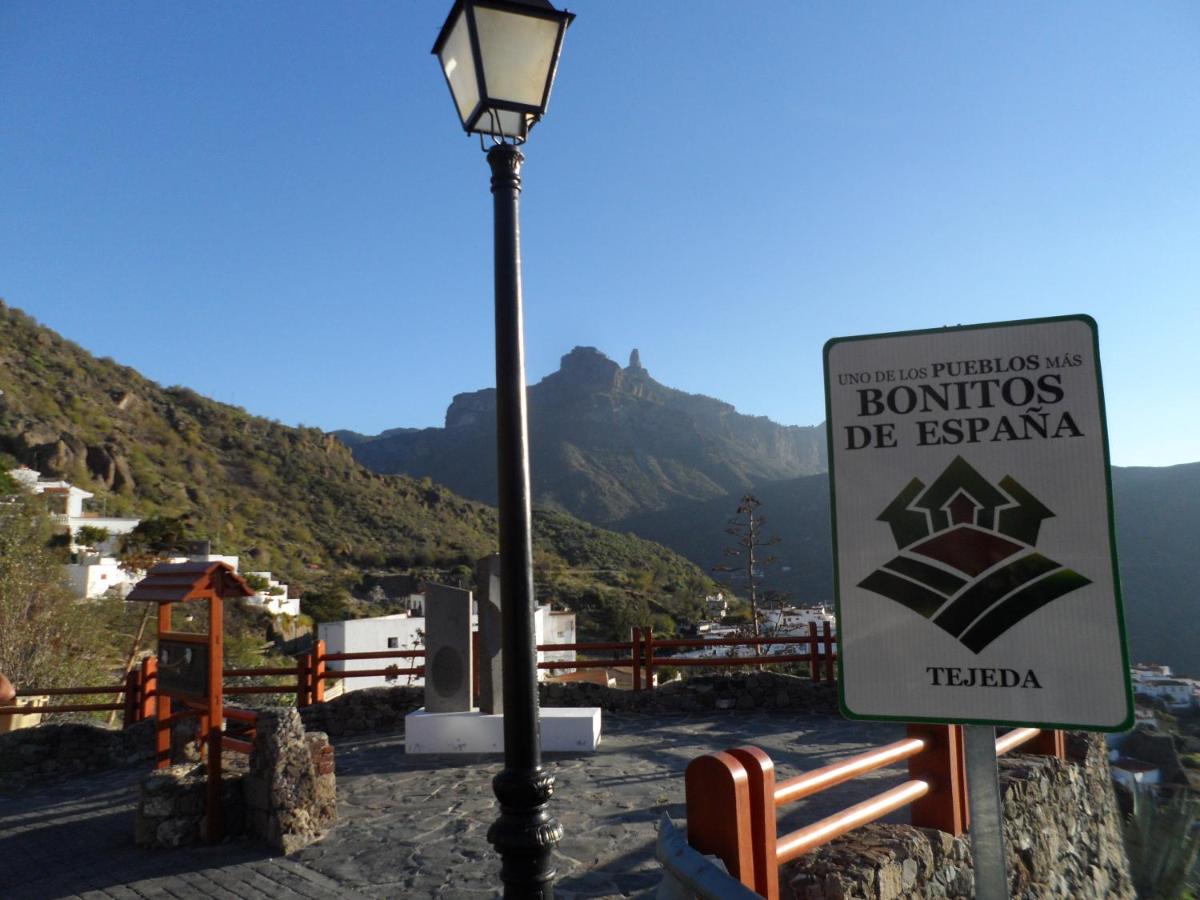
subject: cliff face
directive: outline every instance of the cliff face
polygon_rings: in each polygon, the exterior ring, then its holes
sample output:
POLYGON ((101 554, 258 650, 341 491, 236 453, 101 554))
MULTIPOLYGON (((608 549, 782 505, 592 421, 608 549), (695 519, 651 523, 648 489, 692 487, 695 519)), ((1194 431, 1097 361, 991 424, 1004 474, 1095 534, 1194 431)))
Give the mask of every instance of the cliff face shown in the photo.
MULTIPOLYGON (((765 418, 740 415, 729 403, 668 388, 652 378, 635 351, 625 369, 592 347, 577 347, 562 358, 560 369, 528 389, 534 503, 560 508, 594 522, 613 523, 635 514, 671 508, 681 502, 740 494, 758 483, 825 471, 824 428, 781 426, 765 418)), ((355 458, 378 471, 430 477, 472 498, 495 502, 495 391, 488 389, 455 396, 447 412, 445 428, 353 438, 355 458)))

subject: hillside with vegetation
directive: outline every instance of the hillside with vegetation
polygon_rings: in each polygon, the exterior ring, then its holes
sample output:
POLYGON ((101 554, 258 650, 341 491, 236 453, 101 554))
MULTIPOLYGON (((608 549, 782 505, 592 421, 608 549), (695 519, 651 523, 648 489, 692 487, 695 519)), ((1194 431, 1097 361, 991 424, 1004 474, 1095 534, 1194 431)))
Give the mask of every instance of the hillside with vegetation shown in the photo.
MULTIPOLYGON (((356 463, 344 443, 318 429, 287 426, 205 398, 185 387, 164 388, 110 359, 99 359, 19 311, 0 303, 0 469, 23 464, 96 493, 92 506, 111 515, 180 518, 195 538, 211 540, 213 552, 241 556, 246 568, 271 569, 299 591, 353 589, 366 570, 413 571, 430 578, 466 570, 478 558, 495 550, 496 511, 429 480, 378 474, 356 463)), ((539 599, 579 605, 584 635, 595 637, 657 613, 684 619, 711 584, 697 567, 664 548, 636 538, 604 532, 560 514, 539 514, 535 526, 539 599)))

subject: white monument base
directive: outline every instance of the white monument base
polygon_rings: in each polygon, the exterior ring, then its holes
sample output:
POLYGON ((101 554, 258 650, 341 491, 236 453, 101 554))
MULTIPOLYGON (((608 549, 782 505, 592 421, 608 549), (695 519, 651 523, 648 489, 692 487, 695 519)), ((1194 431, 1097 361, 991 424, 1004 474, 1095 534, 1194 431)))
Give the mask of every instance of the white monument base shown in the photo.
MULTIPOLYGON (((478 711, 439 713, 430 713, 421 708, 405 716, 405 753, 410 754, 451 753, 503 753, 503 715, 484 714, 478 711)), ((600 740, 601 726, 601 708, 540 708, 541 747, 544 752, 594 752, 600 740)))

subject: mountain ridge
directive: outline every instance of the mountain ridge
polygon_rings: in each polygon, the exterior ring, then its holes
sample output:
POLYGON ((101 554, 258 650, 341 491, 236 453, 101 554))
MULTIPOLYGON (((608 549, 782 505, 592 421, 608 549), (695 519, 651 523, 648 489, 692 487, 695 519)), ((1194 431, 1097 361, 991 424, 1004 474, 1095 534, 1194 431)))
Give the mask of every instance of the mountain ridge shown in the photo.
MULTIPOLYGON (((823 426, 782 426, 765 417, 744 415, 724 401, 671 388, 652 379, 635 349, 624 368, 592 347, 576 347, 562 357, 560 368, 527 389, 534 504, 562 510, 599 524, 616 524, 628 516, 666 508, 680 501, 738 494, 755 483, 823 471, 826 466, 823 426)), ((495 502, 495 391, 488 388, 456 395, 448 407, 444 427, 404 431, 393 429, 373 437, 334 431, 348 442, 357 460, 375 470, 430 477, 473 499, 495 502)))

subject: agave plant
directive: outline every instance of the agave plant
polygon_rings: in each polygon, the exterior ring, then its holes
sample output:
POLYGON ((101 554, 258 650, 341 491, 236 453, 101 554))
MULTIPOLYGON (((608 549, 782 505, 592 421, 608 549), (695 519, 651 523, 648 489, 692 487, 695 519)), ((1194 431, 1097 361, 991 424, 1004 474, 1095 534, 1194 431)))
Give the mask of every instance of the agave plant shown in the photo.
POLYGON ((1196 896, 1197 859, 1200 854, 1200 802, 1186 791, 1162 792, 1155 796, 1135 789, 1133 793, 1133 808, 1124 825, 1124 839, 1134 885, 1141 900, 1185 900, 1196 896))

